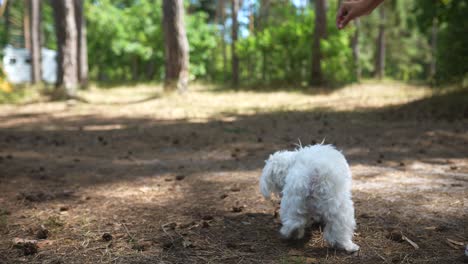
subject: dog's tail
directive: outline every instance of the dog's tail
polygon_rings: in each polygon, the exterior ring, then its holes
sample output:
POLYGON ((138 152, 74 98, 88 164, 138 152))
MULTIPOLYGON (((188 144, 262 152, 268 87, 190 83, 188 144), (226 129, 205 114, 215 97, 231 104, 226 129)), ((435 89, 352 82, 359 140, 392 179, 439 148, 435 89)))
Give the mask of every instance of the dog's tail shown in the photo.
POLYGON ((267 163, 262 172, 262 174, 260 180, 260 190, 262 194, 266 199, 270 199, 271 193, 273 191, 272 188, 271 176, 272 174, 273 173, 271 164, 269 164, 267 163))

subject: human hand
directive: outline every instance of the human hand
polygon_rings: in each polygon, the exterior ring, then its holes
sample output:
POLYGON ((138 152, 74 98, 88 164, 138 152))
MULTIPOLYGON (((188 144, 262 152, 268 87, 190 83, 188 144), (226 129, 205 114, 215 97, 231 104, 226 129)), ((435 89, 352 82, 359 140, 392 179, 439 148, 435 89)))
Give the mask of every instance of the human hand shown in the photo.
POLYGON ((381 4, 385 0, 346 0, 341 4, 337 13, 336 22, 338 29, 342 29, 352 20, 361 16, 370 14, 377 6, 381 4))

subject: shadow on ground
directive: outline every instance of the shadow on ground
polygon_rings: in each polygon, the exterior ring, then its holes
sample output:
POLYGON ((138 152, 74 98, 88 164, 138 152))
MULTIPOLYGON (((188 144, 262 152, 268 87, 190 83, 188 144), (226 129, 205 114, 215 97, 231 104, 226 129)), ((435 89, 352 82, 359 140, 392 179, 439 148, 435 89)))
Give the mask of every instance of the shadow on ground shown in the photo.
POLYGON ((378 109, 364 109, 354 112, 337 112, 325 109, 307 112, 276 112, 245 116, 231 115, 199 123, 182 120, 157 120, 149 118, 105 118, 97 114, 62 118, 45 114, 19 114, 0 117, 0 123, 9 123, 8 128, 0 128, 0 201, 10 213, 3 217, 8 222, 2 226, 5 236, 1 239, 0 254, 12 261, 23 259, 37 263, 58 260, 66 263, 93 262, 100 261, 114 263, 152 263, 159 261, 170 263, 287 263, 295 262, 330 263, 403 263, 410 260, 415 263, 453 263, 460 261, 461 251, 447 245, 447 239, 466 240, 463 229, 467 222, 460 209, 468 170, 466 166, 468 135, 466 92, 460 94, 436 97, 409 104, 378 109), (368 174, 358 170, 355 178, 359 188, 355 190, 356 212, 359 226, 355 240, 363 247, 359 256, 350 256, 326 247, 320 239, 320 229, 312 230, 310 238, 294 245, 281 241, 277 234, 279 223, 274 214, 275 206, 263 200, 258 193, 256 180, 267 156, 278 149, 294 148, 299 138, 304 145, 325 141, 343 149, 351 164, 371 168, 368 174), (30 236, 28 228, 51 216, 66 218, 63 223, 52 228, 52 240, 61 245, 45 245, 42 253, 33 257, 24 257, 8 245, 14 236, 30 236), (442 170, 433 175, 423 171, 424 179, 437 179, 437 184, 426 189, 384 186, 366 189, 367 185, 378 184, 386 171, 416 178, 417 173, 412 171, 412 165, 442 170), (416 251, 408 242, 391 240, 386 236, 393 230, 405 234, 421 247, 416 251), (109 231, 115 238, 109 243, 103 243, 100 235, 109 231), (64 204, 72 209, 63 214, 54 209, 64 204), (446 203, 449 208, 442 210, 434 204, 446 203))

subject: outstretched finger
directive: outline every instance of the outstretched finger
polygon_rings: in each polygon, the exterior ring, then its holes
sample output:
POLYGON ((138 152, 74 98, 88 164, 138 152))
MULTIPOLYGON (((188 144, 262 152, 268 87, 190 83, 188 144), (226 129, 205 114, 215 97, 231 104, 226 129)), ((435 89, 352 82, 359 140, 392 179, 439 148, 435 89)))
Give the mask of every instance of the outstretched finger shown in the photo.
POLYGON ((341 5, 337 13, 336 20, 336 24, 338 28, 340 28, 340 24, 341 24, 344 18, 347 14, 347 12, 344 5, 341 5))
POLYGON ((348 13, 339 21, 338 26, 339 29, 342 29, 347 26, 348 23, 354 18, 351 13, 348 13))

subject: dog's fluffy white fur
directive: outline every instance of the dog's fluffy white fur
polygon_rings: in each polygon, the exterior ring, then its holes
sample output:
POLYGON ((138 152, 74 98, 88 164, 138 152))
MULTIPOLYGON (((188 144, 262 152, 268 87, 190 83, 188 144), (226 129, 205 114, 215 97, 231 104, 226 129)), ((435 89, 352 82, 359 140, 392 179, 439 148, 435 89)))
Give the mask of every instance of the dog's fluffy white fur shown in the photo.
POLYGON ((345 157, 331 145, 318 144, 312 146, 300 147, 294 151, 279 151, 271 155, 267 161, 262 173, 260 181, 260 190, 265 198, 270 198, 271 192, 281 197, 280 215, 282 224, 281 235, 286 238, 302 238, 306 228, 314 222, 321 222, 325 224, 324 233, 324 239, 332 246, 351 252, 359 250, 359 246, 353 243, 352 239, 355 227, 354 209, 351 197, 351 187, 352 175, 345 157))

